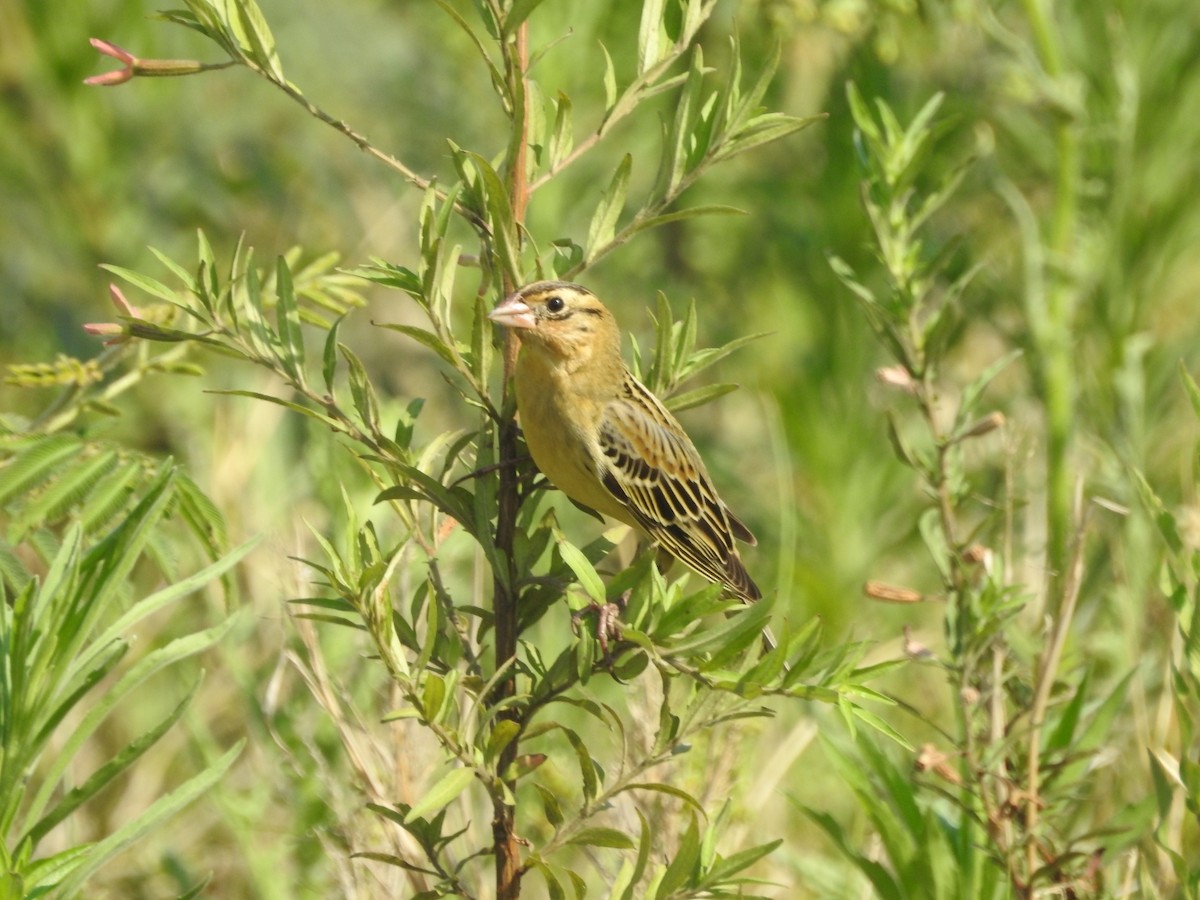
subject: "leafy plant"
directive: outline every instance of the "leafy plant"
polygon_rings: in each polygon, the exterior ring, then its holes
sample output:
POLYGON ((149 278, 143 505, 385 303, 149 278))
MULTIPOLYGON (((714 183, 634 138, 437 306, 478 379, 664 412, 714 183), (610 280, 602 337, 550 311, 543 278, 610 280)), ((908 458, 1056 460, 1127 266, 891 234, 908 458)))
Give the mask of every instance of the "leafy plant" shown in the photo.
MULTIPOLYGON (((235 761, 242 746, 237 743, 107 835, 92 842, 59 838, 78 811, 138 773, 138 762, 182 719, 201 684, 194 674, 166 713, 97 765, 95 732, 144 696, 147 681, 164 691, 183 662, 216 646, 236 624, 236 615, 200 631, 178 635, 162 646, 142 653, 132 650, 137 629, 230 571, 251 549, 253 542, 220 556, 224 540, 222 520, 194 484, 169 461, 158 465, 120 446, 59 431, 39 431, 11 417, 0 428, 0 636, 0 892, 11 897, 74 896, 104 864, 204 795, 235 761), (188 575, 175 559, 190 545, 214 561, 188 575)), ((95 399, 87 386, 67 388, 42 421, 66 423, 95 399)))
MULTIPOLYGON (((1014 350, 985 366, 974 380, 955 393, 943 376, 972 270, 949 280, 949 252, 933 253, 926 235, 932 216, 949 201, 963 174, 962 166, 934 176, 926 166, 938 137, 937 113, 943 98, 935 95, 905 126, 882 100, 872 111, 852 84, 849 98, 867 178, 863 201, 875 235, 884 289, 869 288, 840 258, 831 259, 835 271, 860 302, 877 337, 895 363, 879 373, 880 380, 907 398, 920 429, 906 423, 904 413, 889 412, 888 433, 897 458, 917 476, 929 504, 918 525, 945 603, 945 652, 942 656, 908 638, 909 655, 936 662, 949 681, 957 715, 952 731, 925 745, 914 762, 926 780, 907 776, 875 746, 859 742, 860 772, 838 748, 830 747, 831 759, 847 774, 885 847, 890 867, 857 853, 836 822, 814 810, 808 812, 850 856, 880 896, 1032 896, 1045 889, 1073 896, 1098 890, 1102 829, 1072 833, 1089 758, 1099 752, 1130 681, 1123 678, 1101 702, 1090 698, 1087 666, 1064 683, 1065 650, 1082 588, 1085 523, 1081 494, 1076 493, 1075 526, 1068 569, 1045 581, 1057 594, 1043 647, 1033 646, 1021 636, 1021 617, 1036 587, 1011 576, 1011 543, 1001 551, 986 543, 1006 522, 997 513, 1012 508, 1012 497, 983 497, 968 464, 967 445, 1005 428, 1005 415, 984 405, 988 387, 1021 355, 1014 350)), ((918 592, 872 581, 866 593, 878 601, 917 603, 930 598, 918 592)))
MULTIPOLYGON (((506 380, 515 347, 496 353, 488 300, 547 273, 574 278, 641 232, 689 217, 737 212, 726 207, 675 208, 679 197, 715 164, 799 130, 809 121, 760 110, 778 55, 770 57, 747 89, 735 42, 729 68, 714 89, 696 37, 715 7, 714 0, 646 1, 637 38, 637 69, 624 85, 607 53, 601 119, 576 142, 571 98, 544 90, 530 77, 533 61, 554 48, 529 48, 527 20, 538 4, 483 2, 474 7, 475 20, 442 5, 474 45, 510 126, 505 140, 479 153, 449 143, 455 178, 443 187, 365 141, 351 127, 318 109, 286 78, 268 23, 250 0, 229 4, 192 0, 166 17, 206 36, 236 64, 260 76, 424 191, 410 265, 379 261, 344 274, 318 274, 304 293, 292 260, 282 258, 264 272, 241 243, 227 266, 219 266, 203 234, 194 266, 159 257, 178 285, 114 267, 112 272, 166 306, 133 314, 108 331, 143 342, 195 343, 267 369, 279 378, 279 392, 228 391, 286 407, 342 438, 390 511, 382 522, 361 522, 348 492, 339 537, 315 534, 324 555, 308 562, 320 576, 320 595, 296 600, 300 617, 362 633, 401 703, 385 717, 433 740, 428 783, 410 797, 369 802, 372 810, 403 836, 394 852, 357 847, 358 856, 406 871, 413 896, 479 896, 489 855, 497 897, 517 897, 526 874, 539 873, 551 897, 586 891, 585 857, 608 877, 612 897, 745 896, 749 868, 779 844, 773 840, 722 854, 717 849, 726 814, 710 817, 702 800, 670 778, 672 764, 709 731, 770 713, 763 700, 773 696, 835 703, 845 718, 895 733, 859 702, 885 699, 865 686, 857 645, 822 651, 815 620, 793 632, 771 653, 755 653, 771 603, 732 609, 713 586, 689 591, 685 579, 664 577, 648 552, 606 581, 597 570, 613 546, 605 537, 581 546, 568 539, 521 447, 506 380), (435 355, 458 400, 454 429, 421 439, 428 404, 416 397, 391 414, 357 352, 340 337, 348 311, 329 321, 317 299, 347 288, 346 275, 407 294, 422 320, 383 324, 435 355), (622 154, 582 237, 554 233, 548 241, 526 228, 525 209, 570 165, 602 144, 616 124, 658 95, 672 98, 655 179, 631 204, 632 155, 622 154), (606 655, 586 628, 564 647, 532 638, 544 617, 621 599, 622 637, 606 655), (667 826, 636 809, 636 825, 613 817, 630 799, 666 797, 689 809, 690 825, 669 845, 667 826), (651 699, 658 725, 647 731, 605 688, 610 679, 651 699), (491 585, 490 609, 480 591, 454 587, 474 554, 491 585), (482 842, 466 822, 486 807, 492 833, 482 842), (569 766, 579 773, 573 789, 545 772, 569 766), (462 285, 467 259, 479 278, 462 285), (472 547, 453 546, 455 533, 466 533, 472 547)), ((678 408, 706 402, 731 389, 724 384, 675 395, 677 387, 749 339, 697 351, 695 305, 678 322, 660 297, 655 348, 643 375, 678 408)), ((127 70, 109 80, 214 67, 125 56, 127 70)))

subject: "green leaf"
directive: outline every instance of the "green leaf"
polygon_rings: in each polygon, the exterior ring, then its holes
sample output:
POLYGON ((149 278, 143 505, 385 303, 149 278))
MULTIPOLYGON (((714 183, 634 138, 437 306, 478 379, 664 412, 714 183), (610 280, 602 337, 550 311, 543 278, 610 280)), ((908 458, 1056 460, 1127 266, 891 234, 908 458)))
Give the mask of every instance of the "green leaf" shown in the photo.
POLYGON ((605 68, 603 79, 605 98, 604 108, 606 112, 606 119, 611 118, 612 112, 618 98, 615 69, 611 56, 604 44, 600 42, 600 47, 605 59, 605 68))
POLYGON ((507 15, 504 19, 503 27, 506 34, 513 34, 516 30, 531 14, 543 0, 513 0, 512 4, 507 15))
POLYGON ((1200 387, 1188 371, 1186 362, 1181 359, 1179 363, 1179 371, 1188 397, 1196 416, 1200 418, 1200 387))
POLYGON ((305 360, 305 351, 298 307, 291 272, 283 256, 277 258, 276 275, 276 289, 278 304, 276 311, 276 322, 281 344, 279 356, 279 360, 285 372, 300 386, 305 386, 304 364, 305 360))
POLYGON ((616 225, 625 203, 632 163, 632 156, 627 153, 623 157, 616 170, 610 183, 593 215, 588 231, 585 247, 585 258, 589 260, 595 259, 599 251, 611 243, 615 235, 616 225))
POLYGON ((118 453, 114 450, 107 450, 89 458, 78 454, 59 472, 51 483, 23 508, 10 525, 10 540, 17 541, 30 529, 55 520, 70 512, 95 489, 102 485, 111 471, 118 465, 118 453))
POLYGON ((344 344, 338 344, 339 348, 349 367, 349 381, 354 407, 364 426, 370 433, 377 433, 379 429, 378 401, 374 389, 367 376, 365 368, 357 355, 344 344))
POLYGON ((789 116, 781 113, 765 113, 752 119, 730 140, 722 145, 714 155, 714 161, 723 161, 750 150, 783 138, 801 130, 826 117, 816 116, 801 118, 789 116))
POLYGON ((667 223, 705 216, 747 216, 747 211, 732 206, 715 204, 692 207, 637 220, 629 230, 628 235, 632 235, 667 223))
POLYGON ((599 785, 596 769, 586 744, 578 734, 572 729, 562 726, 561 728, 575 752, 581 773, 584 802, 589 804, 597 797, 599 785))
POLYGON ((666 794, 681 800, 692 807, 703 816, 707 815, 702 803, 692 795, 680 788, 664 783, 642 782, 628 784, 615 791, 614 795, 628 791, 648 791, 666 794))
POLYGON ((57 887, 57 895, 67 897, 78 893, 98 869, 128 846, 158 828, 168 819, 174 816, 196 800, 208 794, 237 758, 245 742, 240 741, 208 767, 176 789, 158 799, 144 812, 133 820, 90 847, 87 853, 57 887))
POLYGON ((505 749, 517 736, 520 732, 520 725, 510 719, 502 719, 494 726, 488 739, 485 751, 485 758, 491 761, 498 759, 505 749))
POLYGON ((621 868, 610 884, 609 900, 633 900, 633 890, 644 874, 649 855, 650 843, 649 825, 641 811, 636 810, 640 823, 640 835, 638 843, 638 853, 635 861, 631 861, 627 858, 623 860, 621 868))
POLYGON ((674 413, 709 403, 720 397, 737 390, 739 385, 731 383, 710 385, 683 393, 672 395, 666 399, 664 405, 674 413))
POLYGON ((700 848, 700 839, 697 818, 693 815, 689 826, 681 840, 678 850, 659 883, 655 897, 665 898, 670 896, 693 881, 699 860, 700 848))
POLYGON ((957 417, 961 427, 965 426, 968 419, 973 418, 974 410, 979 400, 986 389, 994 379, 1024 353, 1020 348, 1007 354, 987 367, 964 389, 960 403, 957 417))
MULTIPOLYGON (((93 647, 103 647, 144 619, 174 602, 189 596, 230 570, 258 545, 262 538, 260 535, 242 544, 209 565, 186 577, 180 579, 139 601, 132 606, 93 641, 93 647)), ((90 664, 90 656, 84 653, 74 662, 73 670, 82 668, 90 664)))
POLYGON ((250 58, 272 77, 278 83, 283 85, 286 81, 276 49, 274 37, 263 15, 254 0, 224 0, 226 9, 226 20, 238 43, 250 58))
POLYGON ((129 743, 121 747, 114 757, 98 769, 80 785, 66 792, 49 812, 39 820, 21 840, 37 845, 47 833, 124 772, 165 734, 182 716, 190 704, 199 685, 199 679, 195 679, 184 697, 168 715, 154 727, 129 743))
POLYGON ((557 169, 574 148, 574 139, 572 117, 572 104, 570 98, 560 90, 555 100, 555 122, 548 142, 547 153, 547 166, 552 170, 557 169))
POLYGON ((557 795, 544 785, 535 782, 534 786, 541 797, 545 816, 551 826, 557 828, 563 823, 564 818, 557 795))
POLYGON ((470 784, 475 776, 473 769, 464 766, 460 766, 451 770, 426 792, 412 807, 404 817, 404 824, 408 825, 421 818, 427 818, 429 814, 438 812, 457 798, 470 784))
POLYGON ((731 608, 728 620, 721 624, 703 629, 671 646, 672 654, 691 656, 712 651, 723 653, 731 648, 744 649, 763 629, 769 618, 771 603, 767 600, 762 600, 739 609, 733 601, 724 601, 731 608))
POLYGON ((643 0, 642 10, 638 34, 638 63, 637 74, 642 75, 654 66, 663 56, 662 45, 665 39, 663 23, 664 11, 664 0, 643 0))
POLYGON ((692 56, 687 78, 675 104, 675 115, 667 128, 659 173, 652 194, 657 198, 665 199, 672 195, 690 168, 691 159, 688 150, 693 138, 694 121, 698 113, 704 72, 702 47, 698 44, 693 47, 692 56))
POLYGON ((550 866, 540 860, 536 860, 531 864, 543 877, 546 887, 546 896, 551 900, 567 900, 567 895, 561 883, 553 872, 550 866))
POLYGON ((118 704, 154 673, 183 659, 203 652, 221 641, 238 622, 239 617, 234 615, 214 627, 174 640, 165 646, 150 652, 124 673, 115 684, 89 705, 79 724, 73 731, 48 767, 43 777, 42 786, 29 807, 33 815, 38 816, 59 784, 68 765, 73 762, 84 743, 118 704))
POLYGON ((781 838, 773 841, 743 850, 717 862, 708 872, 702 883, 708 885, 715 885, 746 869, 775 850, 784 843, 781 838))
POLYGON ((455 352, 449 347, 436 335, 428 331, 413 326, 389 323, 377 323, 381 327, 404 334, 436 353, 440 358, 454 368, 459 368, 459 360, 455 352))
POLYGON ((591 600, 598 605, 603 605, 606 601, 606 595, 604 585, 602 580, 592 564, 578 548, 561 537, 557 542, 557 548, 564 561, 568 565, 591 600))
POLYGON ((582 829, 569 839, 569 844, 594 846, 625 850, 632 849, 636 846, 634 841, 625 833, 614 828, 604 827, 588 827, 582 829))
POLYGON ((487 159, 475 153, 468 154, 480 176, 485 189, 485 196, 495 245, 494 249, 501 272, 515 284, 521 283, 520 244, 517 235, 515 222, 507 191, 502 181, 487 159))
POLYGON ((150 295, 157 297, 173 305, 178 305, 179 301, 178 292, 169 288, 157 280, 150 277, 122 267, 109 264, 101 264, 101 268, 113 274, 150 295))
POLYGON ((0 469, 0 504, 4 504, 17 495, 43 483, 59 465, 77 456, 81 448, 79 441, 71 435, 56 435, 39 440, 0 469))
POLYGON ((216 395, 245 397, 255 399, 285 408, 321 423, 335 432, 345 431, 345 425, 314 408, 303 404, 260 392, 247 390, 210 390, 206 392, 216 395))
POLYGON ((335 382, 337 367, 337 356, 338 334, 341 324, 346 315, 342 315, 335 320, 330 327, 324 343, 322 362, 322 374, 327 394, 331 398, 335 398, 335 382))
POLYGON ((422 703, 425 719, 429 722, 435 724, 439 722, 442 716, 443 704, 446 698, 446 684, 442 677, 433 672, 426 672, 422 695, 422 703))

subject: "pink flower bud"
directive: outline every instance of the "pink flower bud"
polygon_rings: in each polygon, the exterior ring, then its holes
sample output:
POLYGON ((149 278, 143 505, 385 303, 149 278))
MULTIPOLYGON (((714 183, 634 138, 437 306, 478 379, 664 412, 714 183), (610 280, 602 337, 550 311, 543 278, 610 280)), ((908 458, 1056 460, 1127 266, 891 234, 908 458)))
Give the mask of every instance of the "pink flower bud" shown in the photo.
POLYGON ((83 83, 94 86, 114 86, 133 79, 135 73, 134 68, 138 62, 137 58, 127 51, 112 43, 92 37, 89 42, 97 50, 102 54, 118 60, 123 64, 123 68, 87 78, 83 83))

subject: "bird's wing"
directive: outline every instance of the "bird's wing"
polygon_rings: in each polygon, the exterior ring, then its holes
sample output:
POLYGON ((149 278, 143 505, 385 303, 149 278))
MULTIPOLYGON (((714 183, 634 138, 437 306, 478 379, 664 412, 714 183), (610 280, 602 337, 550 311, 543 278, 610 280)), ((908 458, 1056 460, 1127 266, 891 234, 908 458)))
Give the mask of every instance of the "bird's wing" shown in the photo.
POLYGON ((674 418, 646 388, 630 376, 624 382, 621 395, 606 406, 600 424, 601 478, 606 488, 628 509, 641 527, 666 550, 702 574, 750 601, 762 596, 744 568, 734 544, 735 535, 751 535, 743 524, 731 516, 718 496, 695 447, 674 418))

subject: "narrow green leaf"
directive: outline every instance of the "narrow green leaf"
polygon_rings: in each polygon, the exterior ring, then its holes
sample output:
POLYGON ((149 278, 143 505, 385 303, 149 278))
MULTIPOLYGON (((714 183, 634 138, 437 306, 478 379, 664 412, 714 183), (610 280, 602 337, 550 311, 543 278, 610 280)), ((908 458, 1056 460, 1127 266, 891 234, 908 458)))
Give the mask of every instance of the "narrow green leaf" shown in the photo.
POLYGON ((640 831, 637 857, 633 872, 631 874, 629 887, 623 896, 623 900, 631 900, 633 886, 640 882, 645 872, 649 859, 651 849, 652 835, 650 825, 639 808, 637 814, 640 824, 640 831))
POLYGON ((618 98, 615 68, 611 56, 604 44, 599 43, 605 60, 605 68, 603 79, 605 98, 604 108, 606 112, 606 119, 611 118, 613 110, 618 98))
POLYGON ((54 521, 72 511, 92 490, 96 488, 117 465, 118 457, 115 450, 107 450, 88 458, 78 456, 54 478, 46 488, 21 510, 10 526, 10 540, 18 540, 28 529, 50 521, 54 521))
MULTIPOLYGON (((487 67, 492 79, 492 83, 499 86, 504 84, 504 78, 503 73, 492 58, 488 49, 490 42, 486 43, 479 35, 463 15, 450 3, 445 0, 436 0, 439 7, 451 17, 468 36, 487 67)), ((490 9, 486 4, 482 4, 475 8, 484 16, 485 26, 489 32, 489 36, 494 42, 499 36, 496 32, 494 19, 490 14, 490 9)))
POLYGON ((90 847, 90 851, 57 887, 58 896, 75 896, 98 869, 128 846, 151 832, 199 798, 208 794, 237 758, 245 742, 240 741, 208 767, 176 789, 161 797, 139 816, 90 847))
POLYGON ((282 85, 286 81, 277 52, 274 37, 263 15, 254 0, 225 0, 227 21, 242 48, 247 52, 247 56, 255 62, 278 83, 282 85))
POLYGON ((585 827, 571 837, 567 843, 578 845, 584 845, 620 849, 632 849, 636 846, 634 841, 623 832, 612 827, 585 827))
POLYGON ((279 360, 284 370, 301 388, 306 382, 304 370, 305 358, 305 351, 295 290, 290 269, 283 256, 277 258, 276 273, 276 292, 278 303, 276 310, 276 323, 280 341, 279 360))
POLYGON ((97 770, 80 785, 66 792, 50 811, 37 822, 21 840, 37 845, 47 833, 83 804, 96 795, 128 768, 162 737, 182 716, 193 699, 200 682, 195 679, 183 698, 167 716, 151 729, 120 748, 116 755, 97 770))
POLYGON ((821 116, 799 118, 780 113, 765 113, 750 120, 739 132, 726 142, 721 147, 713 156, 714 161, 726 160, 747 151, 778 140, 797 132, 825 118, 821 116))
POLYGON ((994 379, 1023 354, 1023 350, 1017 349, 1005 355, 987 367, 964 389, 956 418, 962 426, 968 419, 973 418, 976 405, 984 392, 994 379))
POLYGON ((589 260, 595 258, 599 250, 611 243, 615 234, 616 225, 625 203, 632 163, 632 156, 627 153, 622 158, 590 222, 585 247, 585 258, 589 260))
POLYGON ((731 607, 729 619, 722 624, 700 630, 683 640, 671 646, 671 653, 687 656, 692 656, 711 651, 715 652, 734 645, 746 646, 755 634, 760 633, 768 620, 771 603, 767 600, 762 600, 751 605, 739 608, 729 600, 724 602, 731 607))
POLYGON ((444 701, 446 697, 446 686, 442 677, 433 672, 427 672, 425 678, 425 682, 422 694, 422 704, 425 720, 436 725, 440 720, 444 701))
POLYGON ((115 275, 132 285, 149 294, 174 305, 179 302, 178 293, 155 279, 122 267, 109 264, 101 264, 101 268, 115 275))
POLYGON ((665 137, 662 160, 658 179, 653 193, 655 197, 665 199, 673 193, 689 169, 689 149, 694 137, 693 132, 694 124, 700 108, 704 69, 702 48, 698 43, 693 49, 688 75, 675 105, 675 115, 665 137))
POLYGON ((354 407, 362 422, 369 432, 375 433, 379 432, 379 421, 378 402, 374 389, 367 376, 365 368, 357 355, 344 344, 337 345, 349 367, 349 381, 354 407))
POLYGON ((509 277, 513 283, 521 283, 522 269, 515 222, 507 191, 502 181, 487 159, 478 154, 470 153, 469 157, 480 176, 485 189, 485 195, 495 246, 495 251, 501 272, 509 277))
POLYGON ((738 389, 739 385, 731 383, 710 385, 683 393, 672 395, 664 401, 666 407, 673 412, 678 412, 708 403, 738 389))
POLYGON ((700 838, 697 819, 693 814, 690 824, 681 840, 679 848, 674 858, 668 866, 658 886, 656 897, 668 897, 694 881, 700 853, 700 838))
POLYGON ((37 486, 47 480, 55 469, 63 463, 77 456, 82 446, 75 437, 68 435, 56 435, 39 440, 0 469, 0 504, 5 503, 18 494, 37 486))
POLYGON ((613 795, 628 791, 648 791, 666 794, 681 800, 692 807, 703 816, 708 816, 702 803, 692 795, 680 788, 664 783, 646 782, 628 783, 613 795))
POLYGON ((638 36, 638 63, 637 74, 642 75, 654 66, 663 57, 662 46, 665 37, 663 24, 664 10, 664 0, 643 0, 638 36))
POLYGON ((205 392, 217 395, 247 397, 280 406, 322 423, 335 432, 341 432, 345 430, 345 425, 314 408, 303 404, 255 391, 245 390, 210 390, 205 392))
POLYGON ((1179 370, 1188 398, 1197 417, 1200 417, 1200 388, 1189 372, 1185 361, 1181 359, 1179 363, 1179 370))
POLYGON ((423 329, 408 325, 389 323, 376 323, 381 327, 401 333, 411 338, 425 347, 433 351, 444 361, 451 366, 457 369, 460 364, 457 354, 436 335, 423 329))
POLYGON ((555 119, 553 129, 548 142, 547 153, 547 166, 552 170, 556 169, 570 153, 574 146, 574 139, 572 117, 572 104, 570 98, 560 90, 555 101, 555 119))
POLYGON ((531 14, 543 0, 513 0, 512 4, 507 15, 504 19, 503 27, 506 34, 514 34, 516 30, 531 14))
POLYGON ((596 769, 586 744, 576 732, 563 726, 562 730, 575 752, 581 773, 584 802, 589 804, 596 798, 599 786, 596 769))
POLYGON ((118 704, 147 679, 160 670, 193 655, 203 652, 221 641, 238 622, 240 618, 235 614, 214 627, 174 640, 165 646, 150 652, 124 673, 115 684, 89 705, 80 722, 50 763, 43 777, 42 785, 29 808, 31 816, 40 817, 51 795, 59 784, 68 765, 72 763, 84 743, 118 704))
POLYGON ((474 771, 464 766, 460 766, 451 770, 426 792, 412 807, 404 817, 404 824, 408 825, 421 818, 426 818, 444 808, 457 798, 470 784, 474 778, 474 771))
POLYGON ((564 818, 557 795, 542 784, 535 782, 534 786, 542 800, 544 813, 549 824, 556 829, 563 823, 564 818))
POLYGON ((151 246, 147 248, 158 259, 161 264, 172 272, 184 285, 191 292, 196 293, 197 290, 194 276, 182 266, 173 260, 164 253, 151 246))
POLYGON ((775 850, 783 843, 782 838, 732 854, 727 858, 719 860, 706 875, 702 884, 715 886, 719 883, 746 869, 775 850))
POLYGON ((563 560, 568 565, 591 600, 598 605, 603 605, 606 601, 606 594, 602 580, 592 564, 579 548, 560 537, 556 545, 563 560))
POLYGON ((546 897, 550 900, 567 900, 567 895, 561 883, 549 866, 539 860, 532 863, 532 865, 542 876, 544 880, 546 888, 546 897))
POLYGON ((722 215, 733 215, 742 216, 747 215, 746 211, 735 207, 724 205, 704 205, 674 211, 667 213, 650 217, 636 221, 628 231, 629 236, 667 223, 705 216, 722 215))
POLYGON ((337 367, 337 354, 338 334, 341 324, 346 315, 342 315, 335 320, 330 327, 324 343, 322 362, 322 373, 326 391, 330 398, 335 398, 335 383, 337 367))
MULTIPOLYGON (((242 544, 209 565, 140 600, 132 606, 93 641, 93 647, 103 647, 116 639, 142 620, 176 601, 191 595, 233 568, 261 542, 261 534, 242 544)), ((90 664, 91 654, 86 652, 78 658, 72 669, 81 669, 90 664)))

